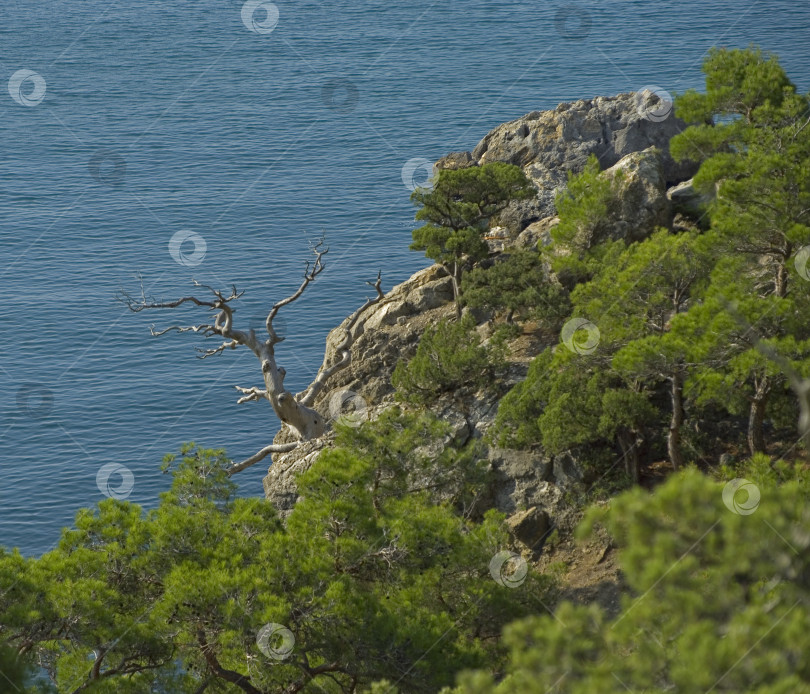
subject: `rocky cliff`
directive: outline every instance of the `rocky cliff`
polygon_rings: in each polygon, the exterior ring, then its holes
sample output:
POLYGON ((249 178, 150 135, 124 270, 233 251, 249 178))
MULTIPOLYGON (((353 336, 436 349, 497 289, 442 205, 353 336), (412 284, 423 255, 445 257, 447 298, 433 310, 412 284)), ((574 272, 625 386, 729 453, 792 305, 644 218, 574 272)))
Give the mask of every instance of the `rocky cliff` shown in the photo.
POLYGON ((554 200, 557 191, 566 185, 568 174, 581 172, 591 153, 598 158, 602 169, 608 169, 630 154, 656 147, 661 153, 661 174, 666 184, 673 185, 691 177, 696 172, 696 164, 690 162, 676 163, 669 154, 668 141, 685 128, 686 124, 671 113, 671 104, 649 90, 560 104, 555 110, 536 111, 497 127, 485 136, 472 152, 452 153, 436 162, 439 168, 480 165, 495 161, 501 161, 521 166, 539 191, 535 199, 513 203, 500 217, 500 223, 516 234, 531 223, 555 215, 554 200))
MULTIPOLYGON (((493 224, 490 236, 493 255, 515 246, 529 247, 550 242, 549 230, 556 222, 553 198, 566 185, 568 172, 581 172, 590 154, 596 154, 605 170, 600 175, 616 179, 619 193, 615 207, 609 211, 613 238, 643 239, 657 227, 679 222, 675 214, 699 202, 689 197, 689 179, 696 165, 674 163, 668 152, 669 139, 686 126, 669 112, 662 118, 666 105, 653 93, 642 92, 560 104, 555 110, 534 112, 491 130, 472 152, 453 153, 436 162, 439 169, 474 166, 493 161, 505 161, 521 166, 538 190, 534 199, 511 205, 493 224)), ((369 308, 356 333, 351 366, 333 376, 315 407, 327 418, 336 414, 345 400, 350 399, 363 417, 372 417, 395 402, 391 375, 398 361, 413 356, 425 327, 453 314, 451 280, 440 266, 433 265, 390 290, 382 302, 369 308)), ((514 535, 530 547, 547 534, 550 521, 559 524, 565 515, 564 489, 586 483, 574 453, 550 458, 540 450, 516 451, 487 446, 484 450, 491 467, 491 489, 486 503, 509 514, 514 535)), ((440 400, 432 409, 452 425, 455 444, 482 437, 493 424, 499 400, 512 385, 524 378, 529 360, 555 339, 527 333, 513 343, 509 369, 502 379, 482 391, 440 400)), ((288 453, 276 455, 264 482, 266 496, 286 516, 297 500, 295 476, 310 466, 320 450, 334 442, 331 432, 288 453)), ((337 359, 336 348, 343 335, 343 326, 338 326, 327 336, 326 365, 337 359)), ((492 326, 488 316, 480 315, 479 330, 486 339, 492 326)), ((290 432, 283 429, 276 438, 278 443, 290 440, 290 432)))

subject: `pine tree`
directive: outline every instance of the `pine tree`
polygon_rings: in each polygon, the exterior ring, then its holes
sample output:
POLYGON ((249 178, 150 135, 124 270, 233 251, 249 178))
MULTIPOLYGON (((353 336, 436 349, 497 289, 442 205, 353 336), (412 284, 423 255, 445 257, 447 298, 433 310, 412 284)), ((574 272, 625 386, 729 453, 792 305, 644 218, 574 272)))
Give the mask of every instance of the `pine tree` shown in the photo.
POLYGON ((418 188, 411 194, 411 200, 420 207, 415 218, 426 223, 413 231, 411 249, 424 251, 426 256, 443 265, 451 275, 457 304, 460 296, 460 283, 464 267, 486 257, 489 249, 483 237, 491 218, 504 208, 512 200, 526 199, 536 195, 536 190, 519 167, 501 162, 492 162, 483 166, 440 170, 432 189, 418 188))

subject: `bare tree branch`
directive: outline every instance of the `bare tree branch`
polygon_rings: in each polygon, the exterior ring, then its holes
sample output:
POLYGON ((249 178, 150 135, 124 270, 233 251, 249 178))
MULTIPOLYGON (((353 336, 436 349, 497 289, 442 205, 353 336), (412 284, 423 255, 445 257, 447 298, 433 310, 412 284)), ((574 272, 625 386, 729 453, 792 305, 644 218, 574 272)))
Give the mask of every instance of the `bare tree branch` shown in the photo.
POLYGON ((300 445, 300 442, 293 442, 285 444, 273 444, 265 447, 252 456, 240 463, 232 465, 227 471, 229 476, 241 471, 259 462, 271 454, 276 453, 283 453, 292 451, 300 445))
POLYGON ((206 642, 205 634, 201 628, 197 633, 197 640, 200 647, 200 650, 212 673, 221 679, 238 687, 248 694, 262 694, 261 691, 252 685, 250 678, 240 673, 224 668, 220 663, 214 651, 214 647, 206 642))
POLYGON ((345 336, 337 348, 339 359, 329 366, 325 359, 314 381, 301 393, 294 395, 284 388, 285 369, 277 365, 274 347, 285 339, 274 330, 273 322, 281 309, 297 300, 324 269, 324 257, 328 252, 323 236, 312 248, 314 259, 307 262, 302 282, 295 292, 274 304, 269 311, 265 322, 268 338, 263 341, 257 338, 255 330, 242 331, 234 328, 234 310, 231 304, 245 294, 234 286, 227 293, 193 279, 194 287, 205 290, 210 296, 191 295, 167 301, 146 296, 142 279, 139 274, 141 296, 134 296, 122 290, 117 297, 134 313, 149 309, 173 309, 188 304, 205 308, 214 313, 213 323, 202 323, 194 325, 173 325, 161 330, 150 329, 152 336, 161 336, 169 332, 202 334, 205 338, 221 338, 220 344, 212 348, 196 348, 201 358, 217 355, 227 350, 245 346, 255 354, 261 365, 264 387, 236 388, 242 395, 236 403, 266 400, 270 403, 278 419, 295 433, 298 440, 294 442, 267 446, 243 462, 234 464, 228 471, 231 475, 253 465, 273 453, 290 452, 302 442, 322 436, 326 427, 324 417, 310 406, 332 375, 350 364, 352 359, 351 348, 355 338, 355 329, 366 309, 384 299, 379 272, 375 282, 366 282, 376 290, 376 296, 369 299, 352 314, 345 327, 345 336))
POLYGON ((153 337, 158 337, 172 331, 180 333, 189 332, 201 332, 214 334, 214 326, 206 324, 195 326, 171 326, 159 331, 155 331, 154 326, 150 326, 150 332, 153 337))
POLYGON ((237 404, 240 404, 251 401, 258 401, 267 397, 267 391, 258 387, 245 388, 238 386, 234 386, 235 389, 245 394, 245 395, 237 400, 237 404))
POLYGON ((273 321, 280 309, 298 299, 303 293, 309 284, 323 271, 324 267, 322 259, 328 252, 328 247, 323 247, 325 239, 323 235, 318 243, 312 246, 312 250, 316 257, 314 262, 307 261, 304 276, 302 283, 296 291, 291 295, 273 305, 268 314, 265 325, 268 334, 273 345, 285 340, 285 338, 277 335, 273 327, 273 321))
POLYGON ((238 340, 235 339, 225 342, 216 348, 210 349, 195 348, 200 354, 197 358, 202 359, 222 353, 226 349, 236 349, 240 344, 238 340))

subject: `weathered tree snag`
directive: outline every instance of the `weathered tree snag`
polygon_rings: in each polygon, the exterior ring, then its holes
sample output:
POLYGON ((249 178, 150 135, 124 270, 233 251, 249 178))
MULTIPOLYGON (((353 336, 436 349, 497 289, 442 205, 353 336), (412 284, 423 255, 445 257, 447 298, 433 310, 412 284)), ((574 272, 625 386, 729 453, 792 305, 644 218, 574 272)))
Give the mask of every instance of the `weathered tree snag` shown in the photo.
POLYGON ((189 303, 217 312, 213 322, 190 326, 174 325, 160 331, 151 330, 152 335, 159 336, 171 331, 201 333, 206 337, 217 337, 225 339, 218 347, 206 349, 197 348, 202 358, 220 354, 225 350, 245 346, 255 354, 261 365, 264 388, 234 386, 243 396, 236 401, 240 403, 267 399, 280 421, 290 427, 297 434, 298 442, 267 446, 246 460, 232 466, 228 472, 233 474, 253 465, 272 453, 288 452, 298 446, 301 442, 317 438, 325 432, 327 422, 311 405, 330 377, 350 364, 352 357, 351 348, 355 338, 355 328, 365 310, 383 299, 380 272, 375 282, 368 282, 376 291, 376 296, 368 299, 351 317, 345 328, 346 334, 337 350, 340 357, 336 363, 328 365, 325 359, 316 377, 304 391, 294 395, 284 388, 285 369, 277 365, 274 346, 286 339, 276 333, 273 323, 280 309, 298 299, 310 284, 324 269, 323 257, 329 252, 322 240, 312 248, 316 260, 307 262, 303 281, 296 291, 270 308, 265 323, 268 339, 262 340, 257 337, 254 328, 246 332, 234 328, 231 303, 244 295, 233 286, 229 295, 192 279, 194 286, 209 290, 214 298, 205 300, 192 295, 171 301, 158 301, 145 296, 142 281, 140 297, 135 297, 124 291, 119 292, 118 298, 134 313, 147 309, 170 309, 189 303))

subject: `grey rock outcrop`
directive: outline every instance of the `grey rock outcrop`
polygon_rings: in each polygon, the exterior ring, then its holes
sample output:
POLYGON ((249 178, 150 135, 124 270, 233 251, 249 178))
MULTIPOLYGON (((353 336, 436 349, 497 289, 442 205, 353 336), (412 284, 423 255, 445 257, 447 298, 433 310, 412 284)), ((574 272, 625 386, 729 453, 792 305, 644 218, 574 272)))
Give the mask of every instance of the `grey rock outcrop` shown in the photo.
POLYGON ((477 164, 470 151, 466 151, 462 152, 453 152, 439 159, 435 164, 437 169, 455 169, 468 168, 477 165, 477 164))
POLYGON ((555 482, 561 489, 566 489, 578 486, 589 481, 588 475, 577 458, 575 451, 567 451, 554 458, 553 465, 553 474, 555 482))
MULTIPOLYGON (((327 420, 336 413, 330 412, 332 403, 347 391, 358 394, 365 404, 364 416, 372 419, 395 402, 390 379, 397 362, 412 356, 426 327, 455 314, 449 277, 440 266, 434 265, 418 273, 389 292, 380 304, 370 307, 364 325, 357 334, 350 366, 330 379, 330 390, 316 400, 315 406, 327 420)), ((482 502, 486 508, 495 507, 510 515, 520 508, 535 506, 553 515, 561 497, 553 482, 553 463, 539 451, 510 451, 484 445, 482 451, 489 465, 489 485, 482 502)), ((511 386, 525 378, 527 362, 511 364, 497 382, 483 391, 450 393, 431 406, 435 415, 452 426, 446 443, 458 447, 474 439, 480 440, 494 423, 500 398, 511 386)), ((323 437, 303 444, 290 453, 273 455, 273 463, 263 481, 266 496, 284 517, 292 510, 298 497, 295 477, 309 468, 321 450, 334 444, 334 434, 329 430, 323 437)), ((327 336, 326 358, 327 365, 337 358, 336 349, 344 333, 340 325, 327 336)), ((276 437, 277 444, 292 440, 290 431, 283 429, 276 437)))
POLYGON ((482 139, 468 158, 466 153, 454 153, 440 160, 442 168, 456 168, 456 163, 466 166, 502 161, 521 166, 537 188, 539 194, 533 199, 513 202, 494 220, 495 224, 508 227, 515 236, 531 223, 556 215, 554 200, 557 192, 566 186, 568 173, 581 173, 591 153, 596 155, 603 170, 612 167, 629 154, 656 147, 661 151, 662 173, 666 184, 673 185, 689 178, 698 170, 695 162, 676 162, 669 153, 669 140, 686 127, 686 123, 669 111, 671 105, 661 101, 655 93, 645 91, 620 94, 613 97, 600 97, 559 104, 554 110, 535 111, 495 128, 482 139))
MULTIPOLYGON (((508 229, 512 238, 516 236, 529 225, 545 218, 550 214, 555 214, 555 200, 557 192, 563 189, 565 184, 561 184, 552 188, 544 188, 538 187, 537 195, 531 198, 523 200, 513 200, 493 218, 492 223, 508 229)), ((538 181, 533 181, 536 186, 538 181)))
POLYGON ((519 248, 530 249, 535 249, 552 244, 551 230, 560 222, 559 217, 547 217, 531 224, 524 229, 514 241, 514 245, 519 248))
MULTIPOLYGON (((356 328, 352 362, 348 368, 335 374, 329 382, 330 390, 315 402, 316 409, 336 391, 348 389, 362 396, 370 406, 382 405, 392 401, 393 388, 390 384, 390 376, 400 358, 408 358, 413 354, 425 327, 452 313, 452 279, 440 265, 434 265, 416 273, 406 281, 394 287, 380 304, 369 307, 360 326, 356 328)), ((342 324, 330 332, 326 339, 325 362, 328 366, 338 359, 337 348, 343 338, 348 317, 342 324)))
POLYGON ((321 438, 306 442, 290 453, 274 456, 274 462, 270 467, 267 474, 263 479, 263 485, 266 499, 271 502, 281 516, 286 517, 295 505, 299 497, 296 477, 310 468, 321 451, 334 443, 334 434, 329 432, 321 438))
POLYGON ((535 550, 539 549, 551 530, 551 525, 548 513, 534 506, 526 510, 519 512, 507 519, 506 523, 512 535, 530 549, 535 550))
POLYGON ((670 201, 675 212, 683 214, 694 219, 697 219, 704 223, 708 223, 705 214, 707 209, 713 198, 709 195, 702 194, 695 189, 693 184, 693 180, 689 179, 678 184, 670 188, 667 192, 667 197, 670 201))
POLYGON ((507 227, 498 226, 494 227, 491 227, 484 238, 488 246, 490 254, 500 252, 505 250, 510 240, 510 232, 507 227))
POLYGON ((551 182, 564 185, 567 173, 581 171, 590 155, 595 153, 604 170, 628 154, 656 146, 664 153, 664 171, 667 182, 674 183, 690 178, 697 166, 693 163, 676 163, 668 153, 668 141, 685 128, 687 124, 670 113, 666 118, 649 118, 650 114, 659 103, 658 97, 650 92, 634 92, 561 104, 554 110, 532 112, 516 120, 500 125, 485 136, 473 151, 472 156, 479 165, 493 161, 504 161, 526 168, 532 177, 545 185, 551 182))
MULTIPOLYGON (((360 396, 370 417, 393 402, 393 388, 390 382, 391 375, 400 358, 408 358, 414 354, 420 337, 427 326, 453 314, 451 279, 440 265, 432 265, 416 274, 387 293, 383 301, 366 309, 366 314, 355 329, 352 361, 349 367, 335 374, 329 381, 329 387, 315 400, 314 407, 329 421, 333 416, 335 398, 339 403, 347 393, 360 396)), ((328 432, 324 437, 303 444, 290 453, 274 455, 270 471, 263 481, 266 496, 283 515, 291 510, 297 498, 294 476, 310 466, 319 451, 333 442, 332 434, 328 432)), ((326 336, 325 363, 327 367, 338 359, 337 348, 343 338, 348 318, 326 336)), ((295 440, 292 432, 284 426, 274 439, 277 444, 295 440)))
MULTIPOLYGON (((435 404, 433 411, 436 416, 450 425, 450 432, 442 445, 463 446, 473 439, 478 440, 488 465, 488 480, 487 487, 478 502, 478 512, 494 507, 510 516, 520 509, 534 507, 548 516, 557 517, 564 506, 561 484, 568 488, 574 481, 568 477, 571 462, 566 459, 565 478, 555 480, 555 461, 540 450, 520 451, 504 449, 484 444, 482 438, 494 423, 499 400, 505 390, 525 376, 525 366, 515 366, 504 378, 499 389, 463 394, 463 398, 446 397, 435 404)), ((320 452, 334 444, 334 434, 328 431, 323 437, 303 444, 292 452, 274 456, 274 461, 263 481, 266 498, 274 505, 281 516, 286 517, 293 508, 298 498, 295 476, 308 470, 320 452)), ((384 396, 381 403, 369 407, 367 415, 371 420, 393 403, 393 397, 384 396)), ((450 498, 455 491, 454 480, 450 479, 435 492, 439 500, 450 498)), ((426 449, 413 452, 415 457, 430 451, 426 449)))
POLYGON ((488 450, 488 457, 493 473, 493 506, 506 513, 512 513, 519 509, 535 504, 537 500, 550 494, 553 487, 553 460, 539 449, 517 451, 493 446, 488 450))
MULTIPOLYGON (((592 245, 608 239, 623 239, 631 242, 645 239, 658 227, 670 225, 672 217, 672 206, 667 193, 660 151, 652 147, 645 150, 627 155, 599 175, 612 181, 614 195, 605 215, 593 231, 593 237, 578 240, 584 244, 592 245)), ((519 235, 505 245, 521 248, 537 248, 539 244, 547 246, 552 244, 551 231, 560 221, 558 217, 547 217, 527 226, 519 235)))
POLYGON ((620 238, 631 242, 641 240, 649 236, 656 227, 669 225, 671 218, 671 208, 666 192, 666 186, 661 152, 656 148, 652 147, 642 151, 629 154, 601 174, 614 182, 614 202, 609 208, 605 222, 611 229, 611 238, 616 239, 620 238))

